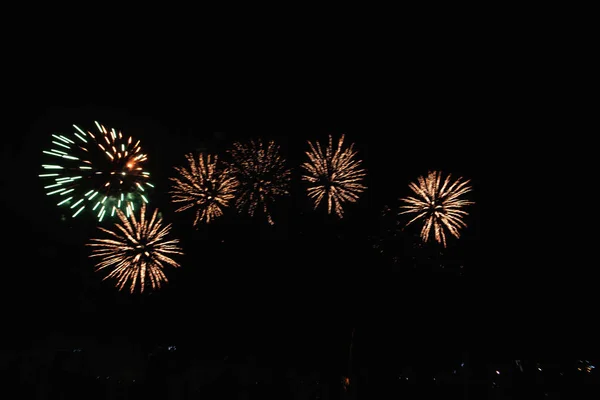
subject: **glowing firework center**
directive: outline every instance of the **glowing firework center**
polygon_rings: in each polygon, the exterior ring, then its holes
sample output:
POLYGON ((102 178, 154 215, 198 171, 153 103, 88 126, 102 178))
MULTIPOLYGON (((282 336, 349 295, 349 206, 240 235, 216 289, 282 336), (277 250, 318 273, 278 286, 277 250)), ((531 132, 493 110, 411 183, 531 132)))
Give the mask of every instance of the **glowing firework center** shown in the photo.
POLYGON ((114 216, 117 209, 124 210, 128 216, 140 204, 149 202, 146 193, 147 187, 154 187, 149 181, 149 173, 143 170, 143 163, 147 160, 147 156, 141 152, 140 141, 134 141, 131 136, 127 137, 113 129, 109 130, 95 121, 99 133, 85 132, 75 125, 73 125, 76 130, 71 138, 58 134, 53 134, 53 148, 43 152, 60 160, 59 163, 41 165, 48 173, 40 175, 44 179, 53 179, 54 183, 44 186, 48 191, 47 195, 57 196, 60 200, 56 205, 68 207, 73 210, 72 217, 76 216, 85 209, 92 210, 100 221, 107 215, 114 216))

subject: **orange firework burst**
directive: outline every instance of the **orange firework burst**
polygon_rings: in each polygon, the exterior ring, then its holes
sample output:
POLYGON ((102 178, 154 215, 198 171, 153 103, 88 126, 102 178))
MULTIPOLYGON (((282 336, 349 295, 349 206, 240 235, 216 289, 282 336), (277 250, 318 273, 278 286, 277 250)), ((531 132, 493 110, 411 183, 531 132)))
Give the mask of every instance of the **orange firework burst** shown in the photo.
POLYGON ((307 189, 309 197, 313 199, 315 210, 326 196, 329 214, 334 210, 338 218, 343 218, 343 212, 342 203, 347 202, 355 203, 360 195, 366 188, 361 182, 366 175, 366 171, 360 168, 362 161, 356 158, 357 152, 353 149, 354 143, 344 150, 343 146, 344 134, 340 137, 336 150, 333 149, 333 139, 330 134, 328 145, 324 153, 319 142, 316 143, 316 148, 309 140, 310 151, 306 152, 309 160, 301 165, 306 172, 301 178, 311 184, 307 189))
POLYGON ((146 279, 150 282, 153 289, 160 288, 162 283, 168 281, 163 271, 166 264, 176 267, 180 265, 168 255, 175 254, 183 254, 177 240, 166 240, 171 228, 170 224, 163 227, 162 220, 158 215, 158 210, 155 210, 150 221, 145 218, 146 205, 142 204, 139 223, 135 217, 134 212, 130 213, 131 222, 128 220, 124 213, 117 209, 117 214, 122 224, 115 223, 116 231, 112 231, 99 227, 99 229, 109 234, 112 239, 92 239, 88 246, 93 246, 91 257, 100 257, 101 261, 96 266, 96 271, 107 268, 112 270, 103 280, 111 278, 117 280, 116 286, 121 291, 126 283, 130 281, 130 292, 133 293, 139 281, 140 287, 140 293, 144 291, 146 279))
POLYGON ((436 241, 446 247, 446 238, 444 227, 456 238, 460 237, 459 230, 467 226, 462 219, 468 213, 461 208, 474 203, 460 198, 463 195, 473 189, 468 185, 470 180, 462 181, 462 177, 451 183, 451 175, 448 175, 442 185, 442 172, 435 171, 428 173, 427 177, 420 176, 417 183, 413 182, 408 186, 417 196, 399 199, 408 205, 400 207, 407 210, 398 214, 418 214, 405 225, 407 226, 420 219, 424 221, 421 231, 421 237, 424 242, 428 241, 432 227, 434 233, 434 237, 436 241))
POLYGON ((249 215, 253 216, 257 208, 261 207, 270 225, 274 225, 269 208, 270 203, 274 202, 277 197, 289 194, 288 189, 291 171, 285 167, 285 160, 279 153, 279 147, 274 141, 270 141, 266 147, 260 139, 256 142, 251 140, 249 144, 234 143, 233 149, 229 150, 232 160, 230 167, 240 183, 240 192, 236 202, 236 207, 240 213, 247 209, 249 215))
POLYGON ((238 182, 234 176, 228 168, 220 169, 218 163, 218 157, 200 154, 197 163, 192 154, 187 154, 186 158, 189 164, 189 169, 181 167, 175 167, 182 178, 169 178, 175 183, 171 192, 173 203, 185 203, 176 212, 183 211, 196 206, 196 214, 194 222, 194 227, 200 221, 210 222, 223 214, 222 209, 228 206, 230 201, 234 198, 238 187, 238 182))

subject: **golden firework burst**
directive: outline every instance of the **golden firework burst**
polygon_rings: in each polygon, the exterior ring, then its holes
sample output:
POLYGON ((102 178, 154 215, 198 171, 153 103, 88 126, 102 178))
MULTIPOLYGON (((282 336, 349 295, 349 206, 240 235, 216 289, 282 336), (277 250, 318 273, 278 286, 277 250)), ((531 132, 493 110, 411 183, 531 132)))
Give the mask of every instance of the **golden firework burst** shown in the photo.
POLYGON ((199 154, 197 163, 192 154, 187 154, 186 158, 189 164, 189 168, 175 167, 181 178, 169 178, 174 182, 171 200, 175 203, 184 203, 176 212, 184 211, 196 206, 196 213, 193 225, 196 226, 198 222, 203 221, 209 223, 216 218, 223 215, 223 208, 228 207, 229 203, 235 196, 238 186, 238 182, 229 168, 220 168, 217 156, 199 154))
POLYGON ((301 165, 306 173, 302 176, 302 180, 308 181, 310 185, 307 189, 308 196, 313 199, 315 210, 326 197, 329 215, 333 209, 339 218, 343 218, 343 212, 342 203, 347 202, 353 203, 358 200, 359 196, 367 187, 361 183, 366 175, 366 170, 360 168, 362 161, 356 158, 357 153, 354 149, 354 142, 347 148, 343 148, 344 134, 340 137, 336 149, 333 148, 333 139, 330 134, 328 145, 324 152, 319 142, 316 143, 316 147, 308 140, 310 150, 306 152, 309 160, 301 165))
POLYGON ((178 239, 166 240, 171 228, 171 224, 163 226, 162 218, 158 217, 158 210, 154 211, 152 218, 148 221, 145 215, 146 207, 143 203, 138 222, 133 211, 129 213, 131 222, 121 210, 117 209, 117 215, 121 222, 115 224, 115 232, 99 226, 100 230, 110 235, 111 239, 92 239, 88 246, 94 247, 90 257, 100 257, 101 261, 96 264, 96 271, 111 269, 110 273, 102 280, 115 279, 117 289, 122 290, 126 283, 130 281, 130 292, 133 293, 139 282, 140 292, 144 292, 146 280, 150 282, 152 289, 159 289, 163 282, 169 282, 163 271, 166 265, 179 267, 178 263, 172 259, 169 255, 182 254, 178 239))
POLYGON ((272 140, 266 145, 259 139, 245 144, 238 142, 233 143, 233 149, 228 151, 233 160, 228 164, 240 183, 239 195, 236 200, 236 207, 240 213, 246 210, 250 216, 254 216, 256 209, 261 208, 265 215, 269 224, 274 225, 269 206, 275 201, 277 197, 290 194, 288 189, 291 177, 291 171, 285 167, 285 159, 279 154, 279 146, 272 140))
POLYGON ((446 239, 445 228, 456 238, 460 238, 460 229, 466 227, 463 217, 469 214, 462 207, 475 203, 470 201, 462 199, 461 196, 471 191, 470 180, 462 181, 462 177, 452 182, 450 173, 442 182, 442 172, 438 171, 428 172, 427 177, 420 176, 417 181, 409 184, 410 189, 415 193, 416 197, 411 196, 399 199, 408 205, 399 207, 407 210, 398 214, 417 214, 405 225, 407 226, 418 220, 423 220, 423 225, 421 231, 421 237, 424 242, 428 242, 432 229, 436 241, 446 247, 446 239))

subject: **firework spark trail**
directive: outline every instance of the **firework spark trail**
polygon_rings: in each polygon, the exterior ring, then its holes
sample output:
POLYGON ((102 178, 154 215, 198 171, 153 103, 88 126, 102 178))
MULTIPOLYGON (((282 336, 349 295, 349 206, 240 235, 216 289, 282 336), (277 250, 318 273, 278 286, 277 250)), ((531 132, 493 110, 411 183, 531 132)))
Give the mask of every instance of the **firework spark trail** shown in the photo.
POLYGON ((347 148, 343 149, 344 134, 340 138, 334 152, 333 146, 333 139, 330 134, 328 145, 324 153, 320 143, 316 142, 316 147, 309 141, 310 151, 306 152, 309 161, 302 164, 302 168, 307 172, 301 179, 307 181, 311 184, 307 189, 307 193, 314 202, 315 210, 326 197, 327 199, 328 212, 330 215, 333 209, 339 218, 343 218, 343 212, 342 204, 346 202, 354 203, 358 200, 359 196, 367 187, 361 183, 366 175, 366 170, 360 168, 362 161, 356 158, 357 153, 354 149, 353 143, 347 148))
POLYGON ((59 197, 58 206, 67 206, 75 212, 71 216, 76 216, 86 208, 95 214, 100 222, 109 211, 113 217, 117 209, 125 208, 126 212, 134 208, 134 204, 140 202, 147 203, 148 199, 144 194, 146 186, 154 187, 148 180, 150 174, 142 169, 147 157, 141 150, 140 141, 134 142, 131 136, 127 138, 113 129, 108 130, 102 125, 95 121, 99 133, 86 132, 73 124, 75 130, 71 138, 61 134, 52 134, 52 148, 48 151, 42 151, 57 162, 41 165, 46 172, 39 177, 53 182, 45 186, 48 196, 53 195, 59 197))
POLYGON ((170 178, 174 183, 171 193, 173 203, 185 203, 175 211, 180 212, 196 206, 195 219, 193 225, 197 226, 198 222, 203 221, 209 223, 216 218, 223 215, 223 208, 228 207, 229 203, 235 196, 239 183, 229 168, 219 168, 218 157, 200 154, 197 162, 192 154, 187 154, 186 158, 189 164, 189 168, 175 167, 176 171, 180 173, 180 178, 170 178))
POLYGON ((240 183, 239 192, 236 202, 236 207, 240 213, 246 210, 250 216, 254 216, 256 210, 260 207, 265 215, 269 224, 274 225, 269 206, 279 197, 289 194, 289 185, 291 178, 291 171, 285 167, 285 160, 279 153, 279 146, 272 140, 265 146, 261 139, 244 144, 237 142, 233 144, 233 149, 229 150, 232 160, 228 165, 240 183))
POLYGON ((427 177, 420 176, 417 181, 409 184, 410 189, 415 193, 416 197, 411 196, 399 199, 408 205, 399 207, 407 210, 398 214, 417 214, 405 225, 407 226, 418 220, 423 220, 423 225, 421 231, 421 237, 424 242, 428 242, 432 228, 434 237, 436 241, 446 247, 446 237, 444 227, 456 238, 460 238, 460 229, 466 227, 463 217, 469 214, 461 208, 475 203, 461 198, 461 196, 472 190, 469 180, 462 181, 462 177, 452 182, 449 174, 442 184, 442 172, 434 171, 428 173, 427 177))
POLYGON ((350 343, 349 348, 348 364, 347 375, 342 376, 342 386, 345 392, 349 390, 351 383, 351 382, 350 376, 352 376, 352 371, 353 349, 355 332, 356 328, 352 328, 350 343))
POLYGON ((129 292, 133 293, 139 282, 140 292, 144 292, 146 280, 150 282, 152 289, 159 289, 163 282, 169 282, 163 271, 166 264, 175 267, 181 266, 168 255, 182 254, 178 239, 166 240, 171 228, 171 224, 163 226, 162 220, 158 215, 158 210, 155 210, 149 222, 145 217, 146 207, 144 203, 141 208, 139 223, 133 211, 129 213, 130 219, 118 208, 116 212, 121 224, 115 223, 115 232, 99 226, 100 230, 110 235, 111 239, 92 239, 87 245, 93 247, 91 257, 97 257, 101 259, 96 265, 96 271, 111 269, 110 273, 102 280, 115 279, 117 289, 122 290, 126 283, 131 282, 129 292))

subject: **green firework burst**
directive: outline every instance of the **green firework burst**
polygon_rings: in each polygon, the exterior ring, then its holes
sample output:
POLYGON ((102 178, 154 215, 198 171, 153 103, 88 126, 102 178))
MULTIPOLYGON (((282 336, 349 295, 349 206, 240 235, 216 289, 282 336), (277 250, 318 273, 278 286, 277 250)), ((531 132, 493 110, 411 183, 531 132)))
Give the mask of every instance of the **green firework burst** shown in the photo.
POLYGON ((148 202, 147 189, 154 187, 149 181, 150 174, 142 168, 148 157, 142 152, 139 140, 135 141, 131 136, 127 137, 113 128, 109 130, 95 121, 98 132, 84 131, 75 125, 71 137, 61 134, 52 134, 52 149, 42 151, 52 160, 42 166, 44 173, 39 175, 44 181, 48 196, 57 198, 57 205, 69 209, 73 218, 85 210, 91 212, 101 221, 108 216, 115 216, 117 208, 123 210, 128 215, 141 204, 148 202))

